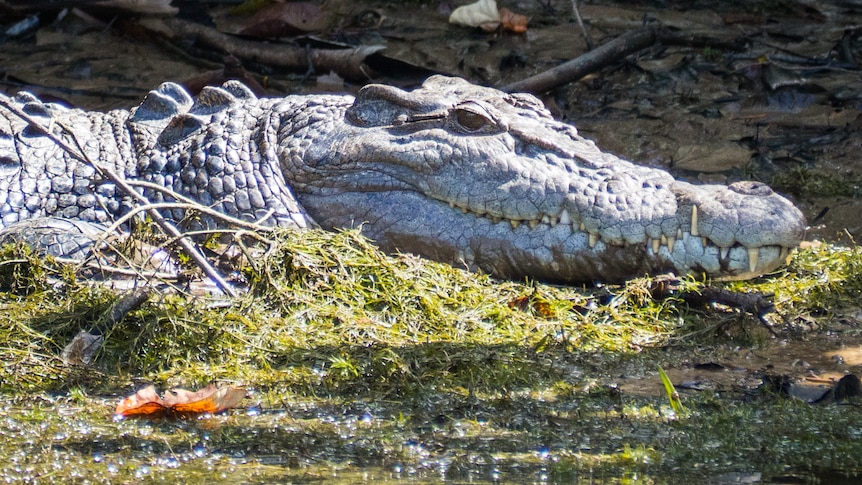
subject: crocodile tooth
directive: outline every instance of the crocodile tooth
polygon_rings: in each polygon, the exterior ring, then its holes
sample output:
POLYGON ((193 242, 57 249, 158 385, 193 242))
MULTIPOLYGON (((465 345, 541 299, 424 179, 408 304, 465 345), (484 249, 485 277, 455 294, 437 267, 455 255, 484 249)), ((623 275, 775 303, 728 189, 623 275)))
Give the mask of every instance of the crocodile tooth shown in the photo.
POLYGON ((468 213, 468 209, 465 207, 461 207, 461 210, 463 214, 467 214, 468 213))
POLYGON ((550 222, 549 222, 551 227, 555 227, 557 224, 559 219, 557 217, 551 216, 549 218, 550 222))
POLYGON ((652 249, 654 254, 658 254, 660 247, 660 240, 657 238, 651 240, 652 249))
POLYGON ((683 237, 683 232, 680 227, 679 229, 678 227, 676 239, 682 239, 683 237))
POLYGON ((559 218, 559 223, 566 225, 570 225, 572 223, 571 218, 567 210, 565 208, 560 215, 559 218))
POLYGON ((548 224, 550 223, 550 219, 548 215, 546 214, 541 217, 541 222, 544 223, 548 224))
POLYGON ((512 227, 512 229, 517 229, 521 222, 520 220, 510 219, 509 221, 512 227))
POLYGON ((540 222, 540 221, 536 219, 533 219, 529 221, 529 224, 531 229, 535 229, 540 222))
POLYGON ((580 232, 585 232, 585 226, 584 222, 580 222, 579 229, 580 232))
POLYGON ((709 244, 709 239, 704 236, 702 236, 701 239, 702 245, 704 248, 708 246, 709 244))
POLYGON ((449 204, 450 208, 454 209, 455 207, 455 203, 452 201, 450 201, 449 204))
POLYGON ((692 205, 691 214, 691 232, 692 236, 699 236, 698 221, 698 210, 696 205, 692 205))
POLYGON ((730 247, 720 247, 720 258, 724 261, 727 257, 729 253, 730 249, 730 247))
POLYGON ((668 237, 667 239, 667 243, 669 251, 672 253, 676 242, 676 238, 674 237, 668 237))
POLYGON ((593 232, 589 233, 589 244, 590 248, 593 248, 597 243, 599 239, 599 234, 597 233, 591 233, 593 232))
POLYGON ((757 266, 759 255, 759 248, 748 248, 749 262, 749 267, 751 272, 754 272, 757 266))
POLYGON ((490 218, 493 223, 495 223, 495 224, 500 222, 502 218, 498 216, 491 216, 490 218))
POLYGON ((667 245, 668 243, 668 241, 667 237, 663 234, 661 236, 661 245, 667 245))

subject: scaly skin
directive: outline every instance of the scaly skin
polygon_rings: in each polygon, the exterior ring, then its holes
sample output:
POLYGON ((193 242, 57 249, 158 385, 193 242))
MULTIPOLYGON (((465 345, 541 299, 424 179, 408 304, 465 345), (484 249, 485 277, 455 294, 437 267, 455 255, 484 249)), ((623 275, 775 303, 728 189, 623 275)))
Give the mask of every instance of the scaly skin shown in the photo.
MULTIPOLYGON (((97 114, 59 108, 19 96, 14 103, 25 104, 63 137, 72 132, 91 157, 120 172, 126 179, 152 181, 235 217, 253 220, 270 215, 264 222, 283 226, 332 228, 358 226, 385 250, 408 252, 508 278, 528 277, 555 282, 617 281, 655 272, 702 273, 718 278, 750 278, 778 267, 801 241, 806 220, 792 204, 761 183, 741 182, 730 186, 694 185, 674 179, 665 171, 637 166, 601 151, 569 125, 555 121, 535 97, 476 86, 459 79, 434 76, 412 93, 381 85, 365 86, 356 97, 319 95, 258 100, 237 82, 206 90, 193 102, 178 86, 168 83, 151 93, 137 110, 97 114)), ((128 204, 111 185, 94 180, 93 170, 38 134, 27 133, 24 121, 0 107, 0 217, 16 231, 21 221, 48 216, 104 222, 128 211, 128 204)), ((144 194, 157 203, 165 198, 148 188, 144 194)), ((165 214, 180 221, 184 211, 175 208, 165 214)), ((211 227, 219 223, 204 217, 195 223, 211 227)))

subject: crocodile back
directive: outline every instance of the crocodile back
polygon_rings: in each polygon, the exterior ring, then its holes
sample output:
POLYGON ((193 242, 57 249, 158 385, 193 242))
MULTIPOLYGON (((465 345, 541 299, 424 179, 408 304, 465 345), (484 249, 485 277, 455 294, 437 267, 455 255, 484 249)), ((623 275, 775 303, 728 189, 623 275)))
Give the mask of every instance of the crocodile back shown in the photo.
POLYGON ((102 183, 93 165, 93 161, 122 175, 126 174, 133 166, 131 139, 125 127, 128 112, 120 110, 103 113, 87 112, 42 102, 29 93, 20 93, 13 97, 0 97, 0 220, 3 227, 29 218, 47 216, 96 222, 106 222, 125 210, 113 184, 102 183))
MULTIPOLYGON (((132 110, 128 125, 132 136, 136 162, 134 177, 165 188, 225 215, 264 225, 303 228, 313 226, 314 222, 306 215, 285 182, 276 152, 276 135, 280 114, 272 109, 272 101, 258 98, 240 82, 229 82, 221 87, 206 87, 194 100, 179 86, 173 83, 165 83, 148 95, 140 106, 132 110)), ((223 223, 205 215, 188 221, 193 228, 216 228, 223 223)), ((151 202, 157 203, 172 199, 163 191, 147 189, 143 192, 151 202)), ((167 212, 176 222, 187 218, 186 209, 174 208, 167 212)))

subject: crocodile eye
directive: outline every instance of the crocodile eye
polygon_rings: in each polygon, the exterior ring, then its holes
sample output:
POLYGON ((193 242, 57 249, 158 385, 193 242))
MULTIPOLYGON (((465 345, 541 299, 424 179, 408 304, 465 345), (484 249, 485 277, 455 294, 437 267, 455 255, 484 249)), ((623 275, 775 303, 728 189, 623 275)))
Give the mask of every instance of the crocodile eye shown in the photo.
POLYGON ((489 121, 486 117, 481 114, 465 109, 458 109, 456 115, 458 123, 464 128, 469 131, 477 131, 484 127, 489 121))

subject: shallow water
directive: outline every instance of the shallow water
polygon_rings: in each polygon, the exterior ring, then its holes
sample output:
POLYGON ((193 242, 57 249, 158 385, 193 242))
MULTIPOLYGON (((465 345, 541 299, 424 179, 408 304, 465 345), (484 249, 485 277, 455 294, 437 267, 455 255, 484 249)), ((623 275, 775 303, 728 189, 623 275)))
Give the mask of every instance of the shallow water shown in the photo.
POLYGON ((584 481, 612 483, 644 477, 643 472, 620 469, 618 475, 605 471, 598 475, 586 470, 574 470, 560 463, 559 453, 547 448, 520 448, 517 440, 496 431, 486 435, 482 430, 488 423, 460 419, 444 426, 428 423, 428 429, 392 431, 392 420, 379 420, 367 412, 357 415, 320 415, 315 410, 264 412, 255 407, 219 415, 186 420, 114 420, 94 412, 110 406, 103 400, 93 400, 94 410, 70 404, 65 397, 52 398, 42 397, 29 406, 8 403, 1 409, 0 435, 3 439, 1 473, 6 482, 56 481, 122 482, 138 480, 195 483, 256 483, 289 482, 358 483, 568 483, 584 481), (473 446, 440 450, 471 436, 476 439, 473 446))

